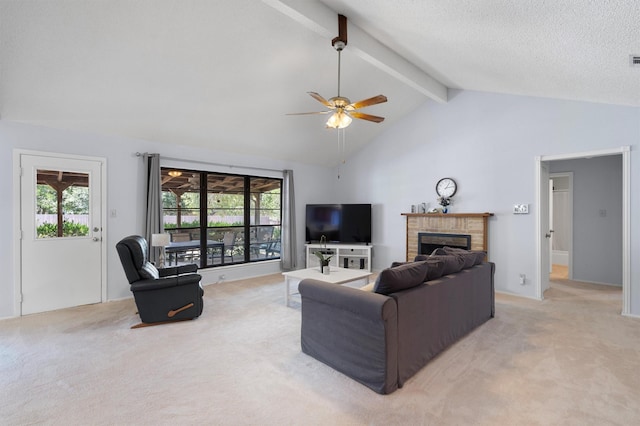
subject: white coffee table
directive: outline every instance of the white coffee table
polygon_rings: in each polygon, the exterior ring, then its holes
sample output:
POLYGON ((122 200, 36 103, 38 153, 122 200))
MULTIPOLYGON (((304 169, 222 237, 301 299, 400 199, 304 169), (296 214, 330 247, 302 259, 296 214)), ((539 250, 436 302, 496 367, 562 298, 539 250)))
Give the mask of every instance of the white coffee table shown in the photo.
POLYGON ((365 269, 351 269, 335 267, 331 267, 329 275, 321 274, 319 266, 310 268, 281 273, 285 276, 285 305, 289 307, 290 291, 291 284, 298 284, 302 279, 310 278, 337 285, 362 281, 362 285, 366 285, 369 281, 370 272, 365 269))

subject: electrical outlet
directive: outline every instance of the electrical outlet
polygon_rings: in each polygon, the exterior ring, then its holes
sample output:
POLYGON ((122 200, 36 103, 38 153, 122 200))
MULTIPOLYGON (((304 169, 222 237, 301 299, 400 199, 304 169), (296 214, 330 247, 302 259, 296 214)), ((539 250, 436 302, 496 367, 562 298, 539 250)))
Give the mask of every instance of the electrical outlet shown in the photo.
POLYGON ((219 276, 219 281, 224 281, 226 279, 226 275, 222 274, 220 275, 219 276))
POLYGON ((520 274, 520 285, 525 285, 526 283, 526 275, 524 274, 520 274))

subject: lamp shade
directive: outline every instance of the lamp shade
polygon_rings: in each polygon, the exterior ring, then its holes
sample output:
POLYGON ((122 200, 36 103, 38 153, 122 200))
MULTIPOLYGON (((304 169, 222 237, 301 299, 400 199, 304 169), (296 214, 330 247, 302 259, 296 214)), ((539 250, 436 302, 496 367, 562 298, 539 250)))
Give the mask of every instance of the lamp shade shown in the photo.
POLYGON ((165 247, 169 245, 170 243, 170 234, 164 233, 160 233, 162 234, 152 234, 151 243, 152 247, 165 247))

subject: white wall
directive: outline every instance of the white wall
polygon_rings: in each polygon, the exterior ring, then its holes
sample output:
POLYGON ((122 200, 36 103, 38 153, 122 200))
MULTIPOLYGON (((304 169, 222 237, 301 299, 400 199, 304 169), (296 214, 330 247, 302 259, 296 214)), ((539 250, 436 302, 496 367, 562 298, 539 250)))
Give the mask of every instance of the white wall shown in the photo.
MULTIPOLYGON (((130 297, 131 293, 115 249, 115 244, 124 236, 144 232, 144 171, 142 159, 135 156, 135 152, 158 152, 162 156, 252 167, 294 170, 294 182, 296 197, 297 220, 298 250, 298 262, 303 265, 304 253, 304 208, 307 203, 316 202, 318 198, 329 199, 331 186, 317 185, 317 182, 330 182, 333 171, 325 168, 256 157, 238 155, 212 150, 150 142, 148 141, 51 129, 14 123, 2 120, 0 124, 0 193, 4 194, 6 200, 11 200, 13 192, 13 174, 12 155, 14 148, 102 157, 107 159, 107 211, 116 210, 117 218, 107 217, 107 294, 109 300, 130 297)), ((0 209, 0 266, 4 277, 0 282, 0 318, 14 316, 14 295, 13 210, 16 206, 0 209)), ((272 272, 279 269, 279 265, 267 266, 264 261, 256 265, 242 267, 232 266, 224 270, 227 279, 235 279, 272 272)), ((214 283, 221 272, 218 267, 203 271, 203 284, 214 283)), ((228 169, 222 171, 239 173, 237 168, 232 171, 228 169)))
POLYGON ((573 279, 588 282, 622 285, 622 160, 621 155, 561 161, 550 161, 550 173, 573 172, 573 279))
MULTIPOLYGON (((496 290, 535 298, 534 282, 538 274, 536 269, 535 200, 535 157, 619 147, 625 145, 631 145, 631 182, 640 182, 640 155, 638 149, 640 141, 640 108, 464 91, 450 91, 450 102, 443 104, 427 101, 421 108, 389 128, 385 133, 352 158, 342 167, 340 184, 335 185, 343 200, 374 203, 374 268, 379 270, 405 257, 405 217, 400 214, 409 211, 411 204, 426 201, 435 206, 435 184, 440 177, 451 176, 457 180, 459 187, 450 210, 454 212, 491 212, 495 214, 489 221, 489 258, 496 263, 496 290), (532 213, 527 215, 512 215, 512 206, 516 203, 528 203, 532 213), (527 274, 526 286, 519 285, 519 274, 527 274)), ((631 276, 631 314, 640 315, 640 264, 632 261, 631 276)), ((637 258, 640 242, 640 227, 632 225, 631 246, 631 259, 637 258)), ((640 198, 632 187, 631 218, 640 217, 640 198)))

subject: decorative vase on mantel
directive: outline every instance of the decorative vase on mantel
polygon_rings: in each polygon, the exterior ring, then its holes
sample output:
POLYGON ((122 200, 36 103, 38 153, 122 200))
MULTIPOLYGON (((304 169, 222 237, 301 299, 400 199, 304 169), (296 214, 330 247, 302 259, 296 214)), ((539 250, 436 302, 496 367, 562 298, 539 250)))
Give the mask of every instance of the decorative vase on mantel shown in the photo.
POLYGON ((449 197, 440 196, 439 198, 438 196, 438 202, 441 206, 441 213, 445 214, 448 213, 448 207, 451 203, 451 198, 449 197))

